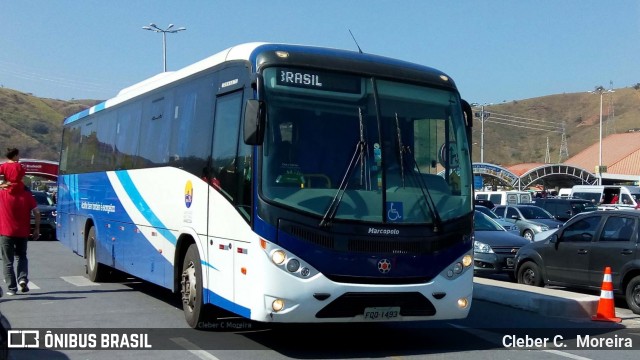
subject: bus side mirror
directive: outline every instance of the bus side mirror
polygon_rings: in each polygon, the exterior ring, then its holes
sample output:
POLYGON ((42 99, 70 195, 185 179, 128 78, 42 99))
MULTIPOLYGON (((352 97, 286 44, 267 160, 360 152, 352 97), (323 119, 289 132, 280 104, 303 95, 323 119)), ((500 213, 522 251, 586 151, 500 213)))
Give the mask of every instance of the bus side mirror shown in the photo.
POLYGON ((244 142, 248 145, 261 145, 263 141, 265 128, 265 118, 266 114, 265 109, 265 102, 253 99, 249 99, 246 101, 243 124, 244 142))
POLYGON ((471 106, 468 102, 463 99, 461 99, 462 110, 465 116, 465 124, 469 151, 471 156, 472 144, 473 142, 472 137, 473 115, 471 106))

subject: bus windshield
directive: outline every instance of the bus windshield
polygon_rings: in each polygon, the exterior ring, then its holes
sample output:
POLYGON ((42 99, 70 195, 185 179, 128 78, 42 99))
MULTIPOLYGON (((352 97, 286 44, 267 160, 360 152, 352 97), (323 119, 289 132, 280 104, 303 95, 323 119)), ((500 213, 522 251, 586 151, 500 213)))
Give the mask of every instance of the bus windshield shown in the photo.
POLYGON ((272 67, 264 70, 264 97, 267 104, 267 129, 261 157, 261 194, 269 201, 307 213, 344 221, 415 223, 422 224, 458 218, 472 211, 472 176, 466 131, 458 94, 452 91, 376 78, 302 69, 288 69, 272 67))

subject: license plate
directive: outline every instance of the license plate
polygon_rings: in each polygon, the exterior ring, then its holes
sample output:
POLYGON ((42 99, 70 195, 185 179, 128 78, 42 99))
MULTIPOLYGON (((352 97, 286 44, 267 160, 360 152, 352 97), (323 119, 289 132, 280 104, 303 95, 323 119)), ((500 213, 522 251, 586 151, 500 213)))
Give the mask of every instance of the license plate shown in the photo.
POLYGON ((368 307, 370 308, 365 308, 364 315, 365 320, 377 321, 381 321, 398 319, 400 316, 400 307, 368 307))

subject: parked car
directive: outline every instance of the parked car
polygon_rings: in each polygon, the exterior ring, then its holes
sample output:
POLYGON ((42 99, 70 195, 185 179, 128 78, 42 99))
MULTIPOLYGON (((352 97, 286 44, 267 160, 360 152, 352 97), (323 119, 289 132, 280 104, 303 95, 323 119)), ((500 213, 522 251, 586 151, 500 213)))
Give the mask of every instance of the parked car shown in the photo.
POLYGON ((599 205, 599 210, 609 210, 621 208, 629 208, 640 209, 640 186, 605 185, 575 185, 572 189, 571 197, 580 198, 592 201, 599 205))
POLYGON ((539 232, 534 234, 534 241, 540 241, 545 240, 548 238, 558 230, 560 228, 554 228, 548 230, 539 232))
POLYGON ((484 199, 489 200, 493 203, 497 205, 501 205, 527 203, 532 203, 532 194, 528 191, 524 191, 510 190, 508 191, 475 191, 475 199, 484 199))
POLYGON ((556 219, 547 211, 535 205, 497 205, 492 211, 504 219, 515 224, 519 227, 520 235, 530 241, 534 241, 534 234, 551 229, 556 228, 564 223, 556 219))
MULTIPOLYGON (((40 233, 41 235, 39 239, 44 240, 56 240, 56 230, 57 226, 56 219, 56 207, 50 195, 43 191, 31 191, 36 200, 41 215, 40 226, 40 233)), ((33 215, 31 215, 31 230, 32 234, 35 224, 35 219, 33 215)))
POLYGON ((573 216, 579 213, 587 211, 595 211, 599 209, 593 202, 584 199, 560 198, 536 198, 534 201, 534 205, 538 206, 548 211, 555 218, 563 222, 567 221, 573 216))
POLYGON ((489 209, 492 209, 496 206, 495 205, 492 201, 485 199, 474 199, 474 205, 479 206, 483 206, 489 209))
POLYGON ((513 223, 506 220, 498 216, 488 208, 484 206, 476 205, 475 209, 483 213, 495 221, 505 229, 508 231, 513 233, 519 236, 520 234, 518 226, 513 223))
POLYGON ((640 314, 640 243, 639 239, 640 211, 630 210, 612 210, 580 213, 569 220, 546 240, 532 243, 521 247, 515 258, 517 279, 519 283, 536 286, 543 286, 552 284, 596 290, 601 289, 605 267, 611 267, 614 292, 625 296, 629 307, 635 314, 640 314))
POLYGON ((514 264, 514 258, 519 248, 530 242, 520 236, 509 232, 488 216, 476 209, 474 219, 474 274, 507 274, 512 281, 515 281, 514 264))

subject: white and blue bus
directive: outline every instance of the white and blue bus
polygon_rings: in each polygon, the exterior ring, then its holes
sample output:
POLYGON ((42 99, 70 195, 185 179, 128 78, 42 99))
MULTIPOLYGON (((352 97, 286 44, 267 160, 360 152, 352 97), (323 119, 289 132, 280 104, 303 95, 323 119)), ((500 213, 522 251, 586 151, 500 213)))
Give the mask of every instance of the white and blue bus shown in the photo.
POLYGON ((180 293, 188 325, 197 329, 219 308, 258 322, 302 323, 321 322, 414 321, 465 318, 470 311, 472 292, 473 179, 470 157, 471 110, 448 75, 432 68, 383 57, 342 50, 285 44, 252 43, 235 46, 175 72, 165 72, 119 92, 117 96, 65 119, 58 182, 58 239, 86 259, 88 279, 95 281, 108 280, 115 269, 180 293))

